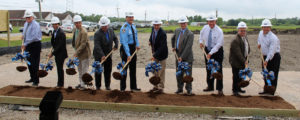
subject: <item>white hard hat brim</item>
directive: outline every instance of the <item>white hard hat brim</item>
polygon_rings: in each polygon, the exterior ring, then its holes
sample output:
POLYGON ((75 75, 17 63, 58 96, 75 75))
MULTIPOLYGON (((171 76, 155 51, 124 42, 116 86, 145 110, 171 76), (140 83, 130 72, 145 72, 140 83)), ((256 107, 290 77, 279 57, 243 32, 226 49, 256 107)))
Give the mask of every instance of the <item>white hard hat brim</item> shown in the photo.
POLYGON ((272 27, 272 25, 261 25, 261 27, 272 27))
POLYGON ((184 23, 188 23, 188 21, 178 21, 179 24, 184 23))
POLYGON ((162 24, 162 22, 152 22, 153 26, 154 25, 162 24))
POLYGON ((215 18, 213 19, 205 19, 208 21, 216 21, 218 19, 215 18))

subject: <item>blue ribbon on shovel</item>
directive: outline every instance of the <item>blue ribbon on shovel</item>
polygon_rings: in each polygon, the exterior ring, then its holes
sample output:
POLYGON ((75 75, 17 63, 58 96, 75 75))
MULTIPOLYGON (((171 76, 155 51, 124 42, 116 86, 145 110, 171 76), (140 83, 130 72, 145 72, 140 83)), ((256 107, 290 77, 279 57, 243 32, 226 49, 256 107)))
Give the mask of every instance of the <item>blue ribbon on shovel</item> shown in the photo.
POLYGON ((22 53, 17 53, 15 57, 12 58, 12 61, 24 60, 28 65, 31 65, 31 63, 26 59, 29 58, 30 55, 29 52, 24 51, 22 55, 22 53))
POLYGON ((68 68, 76 68, 74 67, 79 65, 79 60, 76 56, 74 59, 69 59, 67 63, 66 64, 68 68))
POLYGON ((190 74, 190 72, 188 70, 192 68, 190 67, 188 62, 178 62, 178 67, 177 65, 178 71, 177 70, 176 75, 177 77, 185 73, 186 73, 187 76, 191 75, 190 74))
POLYGON ((153 75, 156 71, 157 72, 162 69, 161 64, 160 63, 156 63, 155 61, 153 62, 151 62, 146 65, 145 70, 145 74, 148 78, 149 76, 149 72, 153 73, 153 75))

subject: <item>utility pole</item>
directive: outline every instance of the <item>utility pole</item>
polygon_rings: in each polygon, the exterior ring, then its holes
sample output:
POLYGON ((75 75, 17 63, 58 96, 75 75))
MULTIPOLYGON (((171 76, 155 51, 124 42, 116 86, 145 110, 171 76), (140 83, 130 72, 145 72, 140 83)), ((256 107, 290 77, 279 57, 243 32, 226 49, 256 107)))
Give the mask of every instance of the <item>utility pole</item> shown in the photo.
POLYGON ((39 11, 40 21, 44 20, 43 19, 42 16, 41 3, 42 2, 44 1, 42 0, 36 0, 36 2, 38 2, 39 7, 39 11))
POLYGON ((218 9, 216 9, 216 18, 218 18, 218 9))
POLYGON ((167 22, 168 20, 167 25, 169 25, 169 12, 168 10, 167 22))
POLYGON ((145 19, 144 23, 146 24, 147 12, 145 9, 145 19))
POLYGON ((120 22, 119 11, 120 7, 119 9, 118 3, 116 8, 117 12, 118 22, 120 22))

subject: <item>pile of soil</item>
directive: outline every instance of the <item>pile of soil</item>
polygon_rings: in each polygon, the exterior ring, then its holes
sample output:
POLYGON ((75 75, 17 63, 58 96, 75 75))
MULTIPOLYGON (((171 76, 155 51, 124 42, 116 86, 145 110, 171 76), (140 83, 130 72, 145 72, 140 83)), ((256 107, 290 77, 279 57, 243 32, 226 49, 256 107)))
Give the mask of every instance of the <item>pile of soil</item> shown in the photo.
POLYGON ((214 107, 231 107, 254 108, 258 108, 281 109, 295 109, 295 107, 290 104, 280 97, 278 96, 245 96, 241 97, 229 96, 222 96, 222 97, 214 95, 202 95, 188 96, 172 94, 159 94, 154 97, 148 93, 138 92, 127 92, 129 91, 122 92, 118 90, 106 91, 101 90, 97 90, 95 95, 91 94, 85 90, 78 90, 74 88, 72 92, 68 92, 68 88, 59 88, 61 89, 46 87, 41 87, 19 86, 11 85, 0 89, 0 95, 8 96, 31 97, 38 98, 42 98, 48 90, 49 91, 58 90, 62 92, 64 100, 92 101, 103 102, 112 102, 125 103, 142 104, 165 105, 188 106, 214 107))

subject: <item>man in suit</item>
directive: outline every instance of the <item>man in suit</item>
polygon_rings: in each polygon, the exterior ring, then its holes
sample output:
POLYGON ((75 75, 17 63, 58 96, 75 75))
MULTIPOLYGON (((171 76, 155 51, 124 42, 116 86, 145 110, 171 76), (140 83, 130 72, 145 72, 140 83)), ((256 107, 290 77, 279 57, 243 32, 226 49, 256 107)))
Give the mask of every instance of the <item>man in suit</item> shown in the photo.
MULTIPOLYGON (((192 72, 193 56, 192 46, 193 46, 194 35, 187 27, 188 19, 184 16, 185 17, 181 17, 178 22, 179 23, 181 28, 177 28, 171 40, 172 44, 172 51, 177 53, 178 59, 177 61, 176 59, 176 69, 178 66, 178 62, 188 62, 191 69, 187 70, 189 71, 191 76, 192 76, 192 72)), ((182 80, 183 79, 183 75, 176 77, 177 81, 177 91, 174 93, 178 94, 182 94, 183 92, 183 88, 184 84, 182 80)), ((187 95, 192 95, 192 83, 186 83, 186 85, 185 87, 187 91, 187 95)), ((177 70, 178 72, 178 69, 177 70)))
POLYGON ((24 40, 24 44, 22 45, 21 49, 28 51, 30 55, 29 58, 27 58, 31 65, 28 65, 29 70, 30 74, 30 80, 24 82, 29 83, 33 82, 32 83, 32 86, 38 86, 39 82, 39 78, 37 74, 39 68, 40 60, 41 45, 42 33, 40 29, 40 26, 38 22, 34 20, 35 16, 31 10, 26 10, 24 16, 24 17, 26 20, 25 24, 24 25, 24 30, 22 34, 22 40, 24 40))
POLYGON ((82 80, 82 76, 83 74, 88 72, 89 64, 89 59, 91 55, 91 52, 90 47, 88 34, 86 29, 82 27, 82 19, 79 15, 75 15, 73 19, 73 21, 75 25, 76 28, 73 30, 74 36, 73 34, 72 46, 75 50, 74 57, 78 57, 79 61, 78 69, 79 75, 79 80, 80 84, 75 88, 80 89, 82 90, 85 89, 85 85, 83 81, 82 80))
POLYGON ((68 57, 66 47, 66 37, 64 31, 58 26, 60 26, 60 22, 58 18, 57 17, 53 17, 51 21, 52 26, 54 29, 54 31, 51 38, 51 44, 53 48, 53 50, 50 54, 49 56, 50 58, 54 55, 55 56, 55 60, 57 68, 57 72, 58 78, 57 87, 62 88, 60 87, 64 87, 64 74, 63 65, 66 58, 68 57))
POLYGON ((152 22, 153 26, 152 31, 149 40, 149 45, 151 46, 152 50, 152 61, 156 61, 156 63, 160 63, 162 68, 158 73, 158 77, 159 76, 161 81, 160 82, 158 85, 154 86, 153 91, 153 92, 158 93, 162 93, 163 91, 165 79, 165 72, 166 64, 166 60, 168 56, 167 38, 167 36, 165 32, 161 27, 162 22, 158 19, 156 19, 152 22))
MULTIPOLYGON (((122 61, 130 61, 128 65, 125 69, 126 72, 128 67, 129 67, 130 73, 129 71, 130 77, 130 87, 131 91, 141 91, 141 89, 137 87, 136 74, 136 67, 137 55, 132 56, 135 50, 139 50, 140 48, 137 31, 136 27, 133 22, 134 21, 134 17, 133 12, 127 12, 125 13, 126 19, 126 21, 120 30, 120 43, 121 45, 120 50, 120 54, 122 61)), ((126 81, 127 75, 126 73, 123 77, 123 78, 120 83, 120 89, 121 91, 125 91, 126 87, 126 81)))
MULTIPOLYGON (((118 48, 118 40, 113 30, 114 29, 109 28, 110 20, 105 16, 104 16, 100 18, 99 24, 101 28, 95 33, 94 38, 94 47, 93 54, 96 62, 97 61, 102 61, 106 59, 106 61, 101 65, 104 65, 104 74, 105 84, 106 90, 110 90, 111 75, 112 67, 112 59, 111 55, 107 58, 105 58, 109 52, 110 53, 113 50, 117 50, 118 48), (114 43, 114 48, 113 45, 113 41, 114 43)), ((99 90, 101 86, 101 73, 96 73, 95 71, 95 79, 96 89, 99 90)))
MULTIPOLYGON (((265 66, 268 71, 273 71, 274 73, 275 79, 271 81, 272 86, 274 86, 276 91, 279 71, 281 58, 280 51, 280 41, 278 38, 271 30, 272 25, 270 20, 268 19, 266 19, 262 21, 262 26, 261 24, 262 29, 259 34, 258 39, 258 48, 261 49, 262 55, 263 53, 263 58, 265 59, 263 64, 262 69, 264 69, 263 65, 264 66, 265 66)), ((260 94, 266 94, 265 90, 262 92, 258 93, 260 94)), ((266 86, 267 84, 267 83, 266 79, 264 79, 265 83, 266 86)), ((274 92, 272 95, 274 95, 275 91, 274 92)))
MULTIPOLYGON (((224 56, 223 46, 224 44, 224 38, 222 29, 217 25, 216 24, 217 19, 215 16, 211 16, 207 18, 207 22, 208 24, 207 26, 206 24, 200 32, 200 37, 199 39, 200 47, 202 50, 204 46, 205 51, 207 54, 206 58, 205 56, 205 62, 207 66, 207 62, 209 59, 213 59, 215 60, 220 64, 220 68, 218 71, 221 75, 222 73, 222 64, 224 56), (205 46, 204 44, 205 42, 205 46)), ((207 88, 203 90, 205 92, 214 91, 214 82, 215 78, 211 77, 211 72, 206 66, 207 76, 207 88)), ((222 89, 223 91, 223 80, 222 78, 218 80, 217 79, 217 83, 216 87, 218 91, 218 95, 224 95, 222 89)))
POLYGON ((233 81, 232 87, 233 95, 236 96, 240 96, 239 92, 244 93, 246 92, 239 87, 238 88, 238 83, 242 81, 242 80, 239 76, 239 71, 245 68, 245 64, 246 66, 248 63, 247 58, 250 52, 250 47, 246 33, 247 27, 246 23, 242 22, 241 21, 238 25, 237 30, 238 28, 238 33, 235 38, 231 43, 229 58, 229 63, 230 63, 232 67, 233 81))

